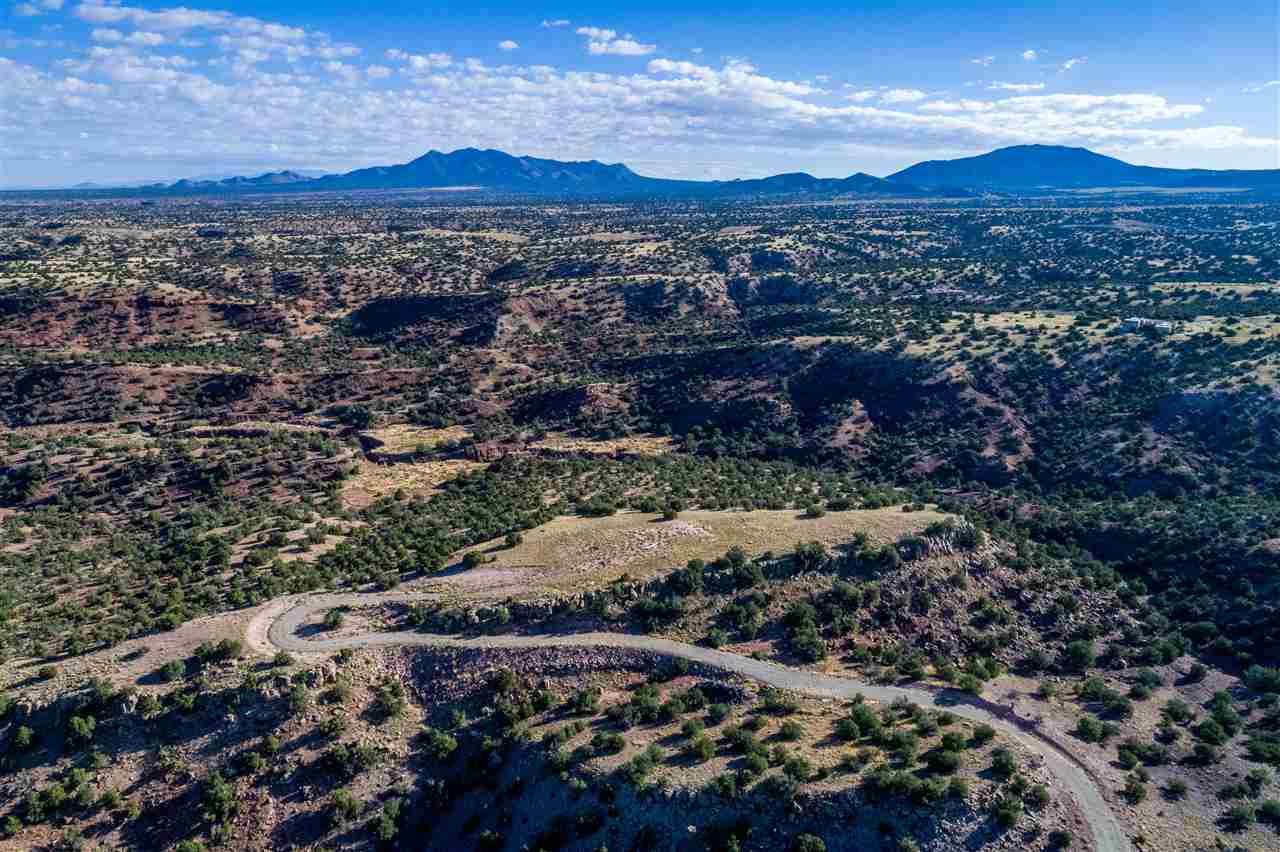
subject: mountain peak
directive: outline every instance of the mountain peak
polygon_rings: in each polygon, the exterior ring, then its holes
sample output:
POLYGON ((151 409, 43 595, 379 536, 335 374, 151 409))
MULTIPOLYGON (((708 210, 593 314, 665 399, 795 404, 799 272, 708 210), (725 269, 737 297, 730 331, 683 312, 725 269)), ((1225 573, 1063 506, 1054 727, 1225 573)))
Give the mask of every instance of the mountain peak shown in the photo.
POLYGON ((889 176, 887 180, 923 186, 964 186, 1002 190, 1149 185, 1164 185, 1195 174, 1193 170, 1162 169, 1135 165, 1080 147, 1038 144, 1026 144, 1001 148, 979 155, 951 160, 937 160, 922 162, 889 176))

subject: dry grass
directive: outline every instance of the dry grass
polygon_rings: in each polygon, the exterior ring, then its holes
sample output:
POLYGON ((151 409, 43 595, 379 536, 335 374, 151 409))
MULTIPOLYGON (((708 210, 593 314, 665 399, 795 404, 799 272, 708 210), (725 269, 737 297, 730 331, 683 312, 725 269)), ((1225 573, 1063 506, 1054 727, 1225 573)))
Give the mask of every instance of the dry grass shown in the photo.
POLYGON ((435 228, 425 228, 412 232, 424 236, 435 237, 460 238, 464 239, 479 238, 503 242, 521 244, 529 242, 529 237, 517 233, 495 230, 477 230, 459 231, 435 228))
POLYGON ((1187 324, 1183 331, 1188 334, 1192 334, 1208 332, 1220 337, 1228 344, 1241 344, 1253 339, 1270 338, 1280 335, 1280 316, 1267 314, 1256 316, 1229 318, 1202 316, 1187 324))
POLYGON ((1280 282, 1270 282, 1266 281, 1230 283, 1214 282, 1171 281, 1152 284, 1152 290, 1162 292, 1169 292, 1190 291, 1195 293, 1204 292, 1209 292, 1217 295, 1246 294, 1255 290, 1274 291, 1280 288, 1280 282))
POLYGON ((448 583, 439 583, 441 592, 466 595, 480 593, 487 597, 529 597, 599 588, 625 574, 641 580, 684 565, 690 559, 714 560, 735 544, 753 556, 769 551, 784 553, 802 542, 819 541, 830 546, 846 543, 861 531, 877 542, 890 542, 944 517, 936 511, 905 512, 896 508, 835 512, 811 520, 792 510, 733 512, 686 511, 676 521, 662 521, 660 516, 629 511, 605 518, 561 517, 525 533, 521 544, 507 549, 499 539, 470 548, 493 559, 488 564, 450 577, 448 583))
POLYGON ((344 483, 342 498, 344 505, 358 508, 368 505, 381 496, 391 494, 400 489, 411 495, 424 495, 434 493, 438 486, 465 473, 486 467, 483 463, 457 459, 397 464, 383 464, 362 460, 357 463, 358 472, 344 483))
MULTIPOLYGON (((906 349, 910 354, 933 357, 957 353, 963 348, 982 355, 1013 348, 1029 347, 1051 352, 1059 346, 1074 326, 1076 314, 1041 311, 1010 311, 987 315, 977 314, 973 316, 975 328, 982 332, 1001 332, 1004 336, 999 339, 986 339, 967 342, 967 323, 959 319, 946 320, 943 324, 943 332, 925 341, 908 342, 906 349)), ((1086 340, 1092 343, 1102 338, 1107 329, 1097 326, 1079 327, 1086 340)))
POLYGON ((592 440, 580 439, 556 433, 551 433, 541 440, 531 444, 531 448, 560 452, 569 452, 602 455, 613 455, 621 453, 640 455, 659 455, 671 452, 675 449, 670 437, 648 436, 635 436, 626 438, 602 440, 592 440))
POLYGON ((470 437, 470 432, 465 427, 457 426, 435 429, 403 424, 365 431, 363 434, 382 443, 380 450, 387 453, 398 453, 411 452, 422 446, 429 450, 441 444, 460 441, 470 437))

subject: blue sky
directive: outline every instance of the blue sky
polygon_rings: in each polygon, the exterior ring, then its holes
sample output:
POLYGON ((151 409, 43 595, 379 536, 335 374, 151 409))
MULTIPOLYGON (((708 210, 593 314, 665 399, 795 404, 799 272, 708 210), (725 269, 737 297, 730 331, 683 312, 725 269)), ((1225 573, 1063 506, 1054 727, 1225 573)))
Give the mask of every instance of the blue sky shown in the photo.
POLYGON ((648 175, 702 178, 751 177, 798 169, 825 176, 890 172, 922 159, 960 156, 1027 141, 1081 145, 1143 164, 1229 168, 1280 168, 1280 26, 1275 1, 1220 4, 1208 18, 1201 3, 1049 3, 869 2, 858 5, 655 1, 643 5, 485 2, 458 4, 200 2, 176 5, 70 0, 21 0, 6 7, 0 33, 0 186, 38 186, 260 172, 280 168, 339 170, 408 160, 432 148, 490 147, 543 157, 621 161, 648 175))

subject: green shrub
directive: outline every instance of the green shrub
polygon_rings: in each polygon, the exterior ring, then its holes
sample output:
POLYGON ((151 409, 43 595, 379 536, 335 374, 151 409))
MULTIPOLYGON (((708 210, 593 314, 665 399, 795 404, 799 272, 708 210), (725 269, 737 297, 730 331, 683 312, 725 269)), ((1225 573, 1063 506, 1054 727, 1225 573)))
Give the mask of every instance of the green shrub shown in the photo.
POLYGON ((458 747, 458 741, 452 736, 429 726, 424 729, 422 737, 426 753, 438 761, 446 761, 458 747))
POLYGON ((165 663, 161 668, 160 673, 161 679, 167 682, 176 682, 185 679, 187 672, 186 663, 182 660, 175 659, 165 663))
POLYGON ((827 847, 825 843, 821 838, 811 834, 804 833, 797 836, 794 841, 792 847, 793 852, 826 852, 827 847))
POLYGON ((339 789, 331 795, 331 825, 336 828, 358 817, 363 807, 359 800, 347 789, 339 789))
POLYGON ((980 723, 974 727, 971 739, 972 746, 976 747, 980 747, 990 742, 995 737, 996 731, 992 726, 984 723, 980 723))

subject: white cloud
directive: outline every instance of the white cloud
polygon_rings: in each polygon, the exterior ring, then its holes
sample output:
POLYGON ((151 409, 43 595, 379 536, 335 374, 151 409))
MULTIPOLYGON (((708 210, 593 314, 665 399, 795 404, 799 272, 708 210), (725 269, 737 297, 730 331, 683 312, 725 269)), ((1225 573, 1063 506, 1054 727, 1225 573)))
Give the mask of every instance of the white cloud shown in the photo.
POLYGON ((324 59, 349 58, 359 55, 362 52, 360 48, 350 45, 324 45, 311 48, 303 54, 306 55, 312 55, 324 59))
POLYGON ((544 19, 540 26, 544 28, 555 28, 567 26, 571 23, 568 19, 556 19, 552 20, 544 19))
POLYGON ((393 69, 380 65, 371 65, 366 68, 365 72, 368 77, 372 79, 384 79, 390 77, 393 73, 393 69))
POLYGON ((1034 49, 1027 49, 1020 54, 1022 59, 1029 62, 1035 61, 1038 57, 1038 51, 1034 49))
POLYGON ((881 95, 881 101, 888 104, 911 103, 924 100, 928 97, 927 93, 917 89, 899 88, 885 90, 881 95))
POLYGON ((326 62, 323 67, 327 71, 344 82, 352 85, 361 79, 361 74, 360 70, 351 65, 334 60, 326 62))
POLYGON ((590 54, 601 55, 641 56, 653 53, 657 45, 640 43, 629 34, 625 34, 620 37, 615 30, 590 26, 577 27, 576 33, 588 37, 587 49, 590 54))
POLYGON ((1044 90, 1045 86, 1044 82, 1036 83, 1014 83, 997 81, 989 84, 986 88, 990 90, 1008 91, 1022 93, 1044 90))
POLYGON ((656 49, 656 45, 639 43, 633 39, 624 38, 606 42, 591 41, 588 45, 589 52, 593 54, 605 54, 627 56, 641 56, 653 53, 656 49))
POLYGON ((918 109, 923 112, 948 113, 971 112, 980 112, 992 110, 995 106, 990 102, 966 99, 958 101, 931 101, 920 105, 918 109))
MULTIPOLYGON (((693 81, 724 97, 739 99, 765 104, 778 103, 777 99, 784 97, 800 97, 822 93, 823 90, 806 83, 776 80, 756 73, 757 69, 744 61, 731 61, 719 70, 690 62, 664 59, 653 59, 647 64, 646 69, 651 74, 673 75, 693 81)), ((677 80, 672 82, 684 89, 686 85, 677 80)))
MULTIPOLYGON (((858 103, 863 103, 876 100, 886 104, 899 104, 914 103, 926 99, 928 94, 918 89, 906 88, 891 88, 884 85, 877 88, 856 90, 844 95, 844 99, 858 103)), ((845 84, 845 88, 853 88, 852 84, 845 84)))
POLYGON ((995 61, 996 57, 992 55, 975 58, 970 60, 971 63, 985 67, 989 66, 995 61))
POLYGON ((112 24, 127 23, 139 28, 164 32, 180 32, 192 29, 204 29, 257 35, 278 42, 304 43, 309 34, 304 29, 217 10, 202 10, 185 7, 177 7, 155 10, 106 3, 99 0, 86 0, 75 7, 74 14, 81 19, 91 23, 112 24))
POLYGON ((1087 61, 1087 57, 1073 57, 1062 63, 1060 67, 1060 72, 1066 72, 1087 61))
POLYGON ((515 41, 510 39, 506 39, 498 43, 498 47, 502 50, 507 51, 513 51, 519 49, 520 45, 515 41))
POLYGON ((34 0, 34 2, 23 2, 15 5, 13 8, 14 13, 23 17, 35 17, 47 11, 55 11, 62 8, 63 4, 63 0, 34 0))
MULTIPOLYGON (((153 48, 167 43, 184 48, 199 47, 204 42, 185 36, 190 30, 203 29, 216 33, 211 42, 227 57, 211 60, 215 66, 225 64, 236 73, 243 74, 245 68, 276 57, 292 64, 307 58, 334 60, 353 57, 362 52, 355 45, 332 43, 327 35, 292 26, 217 10, 203 10, 182 6, 152 10, 93 0, 84 0, 73 9, 75 16, 90 23, 108 25, 94 28, 92 36, 96 41, 121 42, 144 48, 153 48), (121 31, 120 27, 134 27, 135 31, 125 36, 121 31)), ((47 4, 61 0, 39 0, 47 4)))
POLYGON ((387 58, 405 63, 411 71, 418 72, 447 68, 454 64, 452 57, 446 53, 431 53, 424 55, 411 54, 399 49, 388 49, 386 53, 387 58))
POLYGON ((1280 80, 1271 80, 1255 86, 1251 86, 1247 87, 1242 90, 1243 93, 1257 93, 1270 88, 1280 87, 1280 80))
POLYGON ((167 40, 164 36, 157 33, 141 31, 136 31, 128 36, 125 40, 127 43, 139 46, 152 47, 165 44, 167 40))

